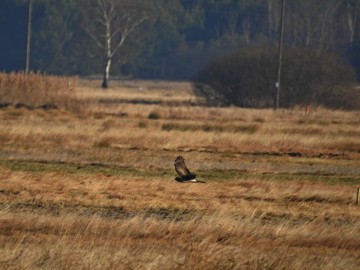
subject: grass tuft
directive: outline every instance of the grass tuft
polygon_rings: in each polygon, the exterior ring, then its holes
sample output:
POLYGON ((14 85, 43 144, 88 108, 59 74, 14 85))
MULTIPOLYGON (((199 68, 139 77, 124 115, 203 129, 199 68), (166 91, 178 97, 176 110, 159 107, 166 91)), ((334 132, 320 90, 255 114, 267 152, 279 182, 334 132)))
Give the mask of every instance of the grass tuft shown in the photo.
POLYGON ((157 111, 153 111, 149 113, 148 118, 148 119, 157 120, 161 118, 160 113, 156 112, 157 111))

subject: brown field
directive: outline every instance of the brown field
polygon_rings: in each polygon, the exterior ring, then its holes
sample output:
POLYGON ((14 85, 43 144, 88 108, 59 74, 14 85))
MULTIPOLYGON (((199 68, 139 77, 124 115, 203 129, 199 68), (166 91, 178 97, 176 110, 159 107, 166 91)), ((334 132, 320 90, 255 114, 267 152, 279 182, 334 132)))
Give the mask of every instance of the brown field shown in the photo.
POLYGON ((114 87, 104 92, 97 87, 98 81, 80 81, 66 92, 71 102, 64 101, 64 94, 58 109, 52 110, 6 107, 0 110, 0 269, 360 269, 360 206, 355 204, 356 190, 360 183, 360 112, 333 111, 315 107, 307 116, 303 107, 290 110, 256 110, 233 108, 208 108, 199 106, 188 83, 153 81, 126 81, 113 83, 114 87), (174 181, 173 162, 177 155, 183 155, 190 169, 207 184, 182 184, 174 181))

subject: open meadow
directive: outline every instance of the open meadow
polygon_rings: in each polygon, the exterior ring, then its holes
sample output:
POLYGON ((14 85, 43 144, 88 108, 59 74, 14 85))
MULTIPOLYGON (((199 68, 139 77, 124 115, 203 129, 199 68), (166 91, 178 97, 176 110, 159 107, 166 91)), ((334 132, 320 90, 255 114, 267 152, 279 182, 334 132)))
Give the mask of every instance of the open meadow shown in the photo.
POLYGON ((200 106, 192 93, 190 84, 184 82, 140 81, 113 82, 113 87, 105 91, 97 87, 99 81, 80 81, 66 85, 66 95, 73 98, 70 102, 62 101, 57 108, 18 106, 11 103, 12 96, 6 100, 0 111, 0 269, 347 269, 360 269, 360 205, 355 204, 357 188, 360 184, 360 112, 333 111, 322 108, 312 108, 308 115, 303 108, 273 111, 269 109, 209 108, 200 106), (174 160, 179 155, 183 156, 188 166, 205 184, 179 183, 175 181, 174 160))

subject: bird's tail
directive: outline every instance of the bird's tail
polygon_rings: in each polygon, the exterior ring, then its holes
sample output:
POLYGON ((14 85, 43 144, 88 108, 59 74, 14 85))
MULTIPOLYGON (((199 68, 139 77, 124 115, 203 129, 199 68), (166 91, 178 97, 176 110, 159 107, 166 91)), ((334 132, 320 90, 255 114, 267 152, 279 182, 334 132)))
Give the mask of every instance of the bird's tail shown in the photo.
POLYGON ((194 179, 192 180, 191 181, 191 182, 198 183, 207 183, 204 181, 194 179))

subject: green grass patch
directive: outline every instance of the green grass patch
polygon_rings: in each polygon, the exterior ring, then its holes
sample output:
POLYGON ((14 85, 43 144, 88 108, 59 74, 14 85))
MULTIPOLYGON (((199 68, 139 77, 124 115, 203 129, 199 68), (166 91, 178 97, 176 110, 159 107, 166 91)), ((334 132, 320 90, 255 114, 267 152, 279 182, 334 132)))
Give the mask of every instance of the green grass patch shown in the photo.
POLYGON ((71 174, 100 174, 109 176, 126 177, 131 177, 138 178, 142 177, 147 178, 154 178, 165 177, 170 179, 175 178, 175 173, 171 170, 167 170, 152 168, 154 169, 147 168, 143 169, 131 167, 118 166, 110 164, 93 163, 89 164, 79 164, 59 162, 37 161, 24 161, 2 160, 0 163, 0 168, 7 169, 13 171, 17 171, 33 173, 60 172, 65 172, 71 174))
POLYGON ((279 174, 275 173, 262 173, 260 174, 243 171, 229 170, 225 171, 221 170, 216 170, 212 171, 204 171, 197 173, 198 179, 208 181, 217 181, 240 180, 253 180, 276 181, 304 181, 319 182, 323 182, 327 184, 338 184, 355 185, 360 183, 360 176, 347 176, 331 175, 303 173, 299 174, 283 173, 279 174))
MULTIPOLYGON (((13 171, 19 171, 33 173, 58 172, 65 172, 71 174, 101 174, 109 176, 143 178, 166 178, 171 180, 175 178, 176 174, 173 170, 167 170, 154 168, 152 169, 149 168, 143 169, 131 167, 122 167, 114 165, 110 165, 97 163, 89 164, 77 164, 57 162, 21 161, 16 161, 6 160, 4 161, 0 161, 0 168, 7 169, 13 171)), ((198 179, 208 182, 234 181, 251 180, 278 181, 318 181, 330 184, 338 184, 355 185, 360 183, 360 176, 345 176, 333 175, 318 173, 320 174, 303 173, 299 174, 283 173, 279 174, 275 173, 255 173, 237 170, 212 170, 210 171, 201 171, 197 172, 198 179)))
POLYGON ((241 125, 224 125, 204 124, 200 125, 196 124, 188 124, 174 123, 170 122, 172 123, 164 123, 161 128, 166 131, 176 130, 183 131, 194 131, 215 132, 221 132, 242 133, 250 133, 250 134, 254 133, 259 130, 259 126, 255 124, 241 125))

